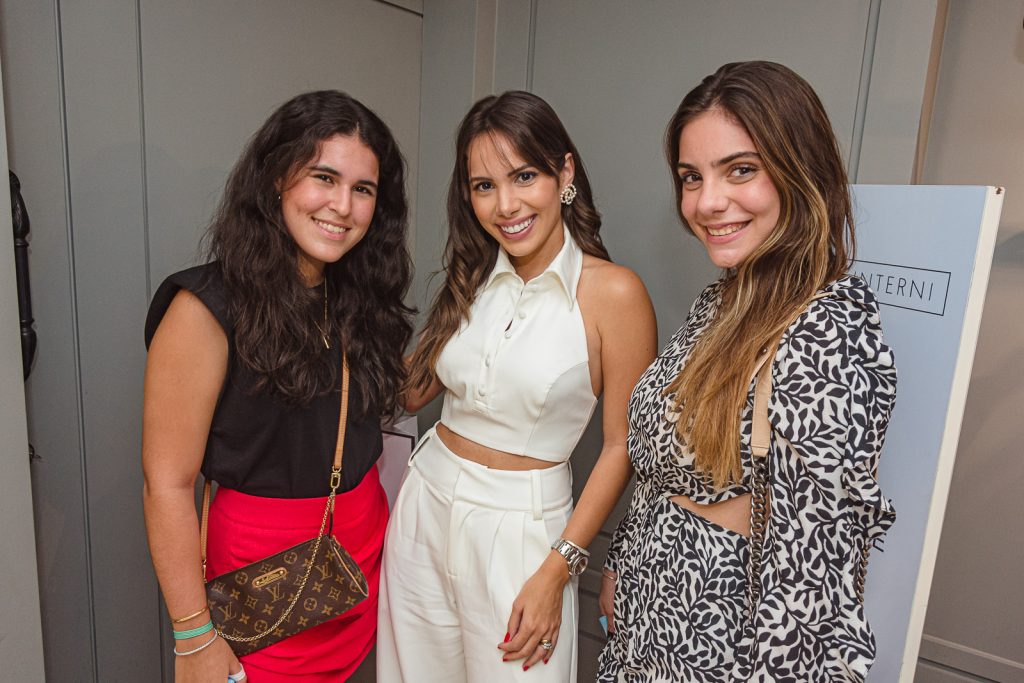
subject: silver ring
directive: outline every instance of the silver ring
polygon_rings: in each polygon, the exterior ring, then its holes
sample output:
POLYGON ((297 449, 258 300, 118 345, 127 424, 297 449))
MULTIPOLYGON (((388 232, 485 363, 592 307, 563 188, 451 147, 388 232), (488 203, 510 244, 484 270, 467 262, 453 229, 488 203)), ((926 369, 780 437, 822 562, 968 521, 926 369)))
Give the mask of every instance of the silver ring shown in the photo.
POLYGON ((551 640, 544 638, 546 639, 541 639, 539 644, 541 648, 547 651, 551 651, 554 646, 553 642, 551 640))

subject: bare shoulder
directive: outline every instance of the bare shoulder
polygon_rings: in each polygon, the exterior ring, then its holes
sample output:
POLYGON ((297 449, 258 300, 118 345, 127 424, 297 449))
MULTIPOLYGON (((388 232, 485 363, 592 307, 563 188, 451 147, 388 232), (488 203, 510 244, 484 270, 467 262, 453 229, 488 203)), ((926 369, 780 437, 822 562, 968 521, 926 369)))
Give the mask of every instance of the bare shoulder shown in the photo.
POLYGON ((190 353, 209 351, 217 355, 226 355, 227 347, 227 339, 226 334, 214 315, 196 295, 183 288, 176 293, 154 335, 149 354, 165 352, 190 353))
POLYGON ((647 307, 651 307, 650 298, 646 288, 639 276, 627 267, 585 254, 583 265, 584 276, 581 280, 580 296, 600 302, 604 307, 629 308, 641 305, 647 307))

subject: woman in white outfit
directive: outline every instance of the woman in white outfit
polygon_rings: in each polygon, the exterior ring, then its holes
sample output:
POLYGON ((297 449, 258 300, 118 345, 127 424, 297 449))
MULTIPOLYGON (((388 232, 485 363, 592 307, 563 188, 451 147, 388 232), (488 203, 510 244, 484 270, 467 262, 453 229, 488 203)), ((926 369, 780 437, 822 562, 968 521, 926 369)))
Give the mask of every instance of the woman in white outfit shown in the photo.
POLYGON ((586 566, 587 548, 621 495, 633 471, 626 453, 626 407, 633 385, 655 355, 656 323, 646 288, 630 269, 612 264, 598 234, 600 223, 580 157, 553 109, 541 99, 526 92, 508 92, 475 104, 460 126, 448 204, 450 230, 445 253, 445 282, 434 302, 411 364, 405 404, 412 413, 444 391, 443 416, 418 444, 388 527, 381 591, 377 674, 383 683, 502 683, 507 681, 570 682, 576 681, 577 577, 586 566), (604 445, 574 512, 569 459, 603 392, 604 445))

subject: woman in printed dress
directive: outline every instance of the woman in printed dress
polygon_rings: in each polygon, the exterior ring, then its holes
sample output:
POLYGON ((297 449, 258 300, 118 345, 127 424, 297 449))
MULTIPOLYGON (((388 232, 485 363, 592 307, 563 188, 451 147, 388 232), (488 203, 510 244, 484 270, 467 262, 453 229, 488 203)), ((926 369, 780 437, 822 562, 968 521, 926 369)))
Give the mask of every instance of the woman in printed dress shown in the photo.
POLYGON ((821 102, 806 81, 784 66, 767 62, 728 63, 686 95, 668 126, 666 144, 680 218, 724 274, 700 294, 681 328, 641 378, 630 400, 628 445, 638 482, 629 510, 616 531, 604 571, 600 604, 612 632, 600 658, 600 682, 863 681, 876 650, 862 605, 862 572, 868 548, 893 524, 895 512, 878 487, 875 475, 897 385, 892 353, 883 341, 877 301, 864 281, 846 273, 855 250, 851 204, 841 153, 821 102), (752 550, 752 426, 759 364, 766 363, 773 388, 767 403, 771 437, 767 455, 767 523, 759 562, 752 550))

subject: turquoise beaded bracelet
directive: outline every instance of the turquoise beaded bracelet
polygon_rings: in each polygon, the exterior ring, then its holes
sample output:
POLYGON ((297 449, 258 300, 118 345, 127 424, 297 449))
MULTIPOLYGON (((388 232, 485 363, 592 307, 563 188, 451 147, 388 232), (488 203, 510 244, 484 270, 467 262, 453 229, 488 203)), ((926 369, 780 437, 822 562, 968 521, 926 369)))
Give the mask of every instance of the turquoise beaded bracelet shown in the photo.
POLYGON ((181 631, 173 631, 174 640, 183 640, 195 637, 209 632, 215 628, 212 620, 201 626, 192 629, 181 631))

